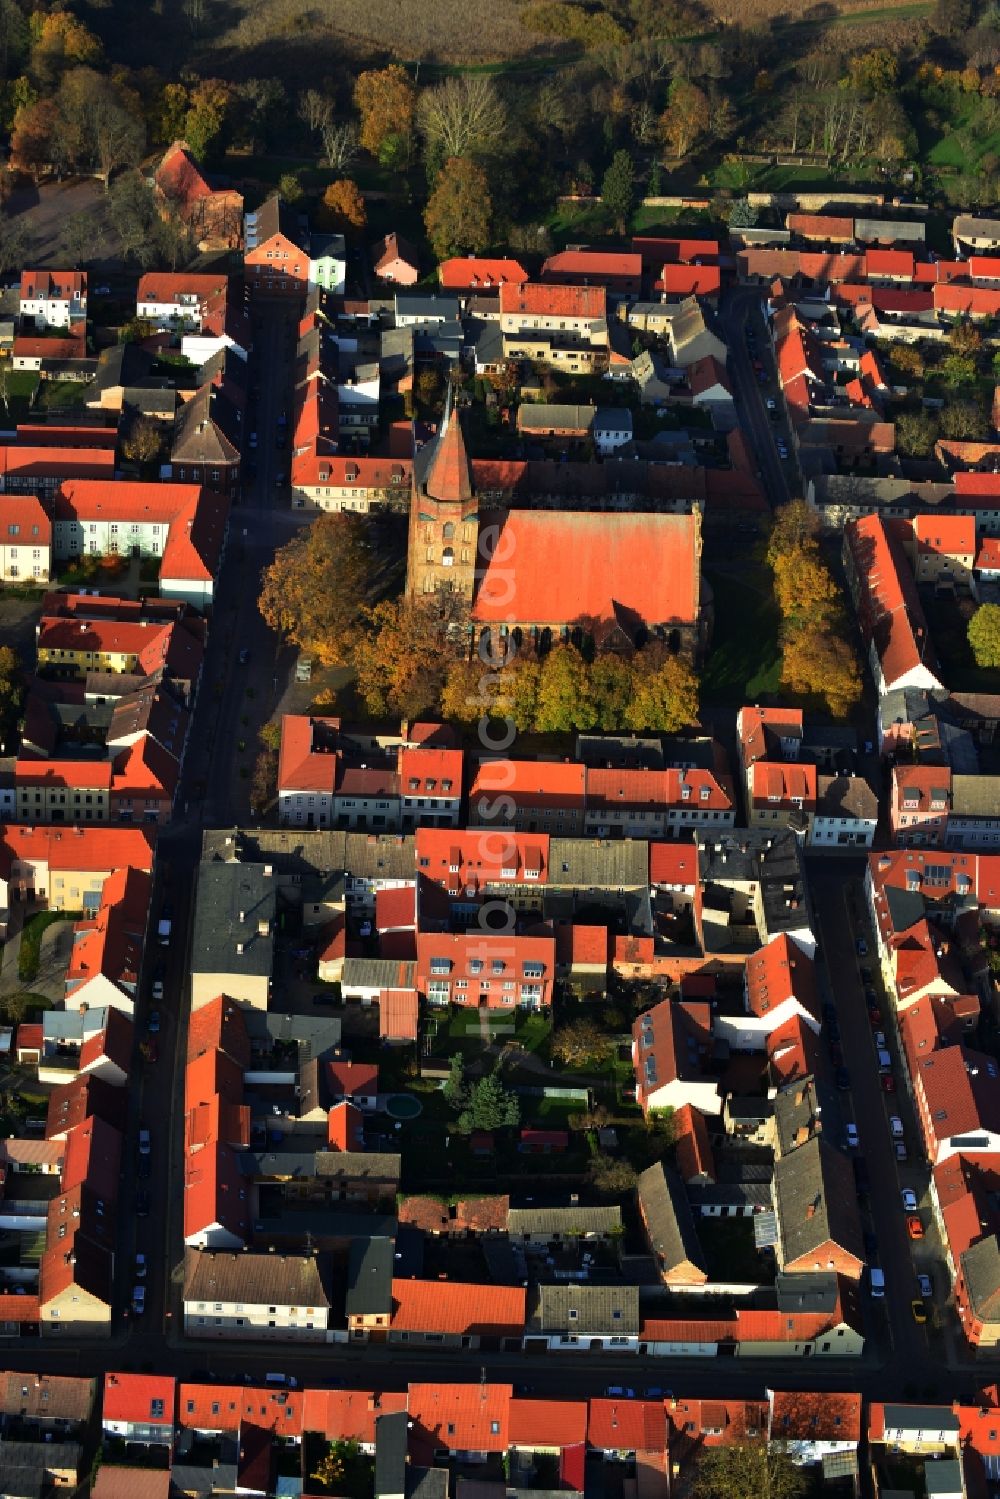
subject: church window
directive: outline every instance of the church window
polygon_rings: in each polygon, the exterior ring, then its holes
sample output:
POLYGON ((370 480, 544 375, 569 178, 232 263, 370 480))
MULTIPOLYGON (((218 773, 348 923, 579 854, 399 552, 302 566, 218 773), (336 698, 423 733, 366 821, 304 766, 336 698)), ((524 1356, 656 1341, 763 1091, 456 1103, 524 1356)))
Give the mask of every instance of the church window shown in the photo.
POLYGON ((454 539, 455 531, 454 524, 449 522, 444 525, 443 530, 443 537, 444 541, 450 541, 454 539))

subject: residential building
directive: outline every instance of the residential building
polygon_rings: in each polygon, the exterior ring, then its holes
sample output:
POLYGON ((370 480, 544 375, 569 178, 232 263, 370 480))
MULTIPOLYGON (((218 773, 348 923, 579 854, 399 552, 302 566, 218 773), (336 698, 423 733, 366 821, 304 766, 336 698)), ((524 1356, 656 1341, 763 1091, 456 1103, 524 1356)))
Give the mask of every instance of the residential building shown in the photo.
POLYGON ((866 1263, 853 1172, 849 1159, 822 1137, 815 1136, 805 1144, 776 1161, 773 1188, 778 1231, 776 1250, 779 1265, 786 1274, 798 1271, 832 1270, 854 1280, 859 1278, 866 1263))
POLYGON ((694 1217, 682 1182, 673 1170, 660 1161, 646 1169, 638 1178, 637 1197, 639 1212, 660 1277, 667 1286, 676 1287, 702 1286, 708 1281, 707 1265, 697 1233, 694 1217))
POLYGON ((177 1398, 177 1381, 173 1376, 114 1372, 105 1374, 102 1405, 102 1430, 107 1437, 116 1437, 141 1446, 164 1446, 172 1450, 177 1398))
POLYGON ((267 296, 304 297, 309 289, 310 260, 306 232, 300 219, 278 195, 272 195, 256 211, 245 215, 244 273, 249 290, 267 296))
POLYGON ((32 318, 35 326, 40 330, 68 328, 75 322, 86 322, 88 280, 86 272, 75 271, 23 270, 20 279, 20 318, 32 318))
POLYGON ((843 559, 874 681, 880 696, 895 688, 913 686, 931 690, 942 688, 924 615, 914 581, 893 523, 873 514, 847 524, 844 531, 843 559))
POLYGON ((392 1280, 392 1313, 389 1335, 389 1343, 433 1344, 459 1348, 508 1349, 519 1347, 524 1333, 526 1312, 526 1293, 522 1287, 465 1284, 457 1281, 398 1279, 392 1280))
POLYGON ((551 1006, 555 969, 555 939, 551 937, 531 937, 473 928, 463 933, 417 933, 415 981, 418 991, 431 1004, 454 1004, 483 1009, 521 1008, 542 1009, 551 1006))
POLYGON ((324 1342, 332 1305, 322 1262, 316 1254, 275 1254, 233 1253, 188 1248, 186 1252, 183 1294, 185 1331, 195 1337, 249 1338, 279 1342, 324 1342))
POLYGON ((524 1345, 527 1350, 546 1348, 552 1351, 591 1350, 637 1352, 640 1328, 638 1287, 627 1285, 607 1285, 550 1283, 537 1286, 531 1292, 524 1332, 524 1345))
POLYGON ((951 801, 951 771, 946 767, 897 764, 892 769, 889 811, 890 825, 895 843, 902 847, 935 847, 943 845, 948 825, 951 801))
POLYGON ((247 1006, 263 1010, 267 1008, 273 969, 277 888, 272 866, 248 862, 218 863, 203 861, 198 870, 198 892, 190 957, 191 971, 191 1010, 196 1010, 222 993, 247 1006))
POLYGON ((11 495, 5 497, 3 503, 4 517, 0 525, 0 582, 23 583, 28 580, 40 583, 49 581, 52 559, 52 523, 41 503, 34 495, 11 495))
POLYGON ((416 284, 420 277, 419 259, 416 251, 410 243, 401 236, 393 232, 373 244, 371 253, 372 269, 377 279, 396 284, 411 286, 416 284))
POLYGON ((664 1108, 676 1109, 688 1104, 706 1114, 719 1114, 722 1106, 718 1080, 707 1073, 706 1068, 712 1049, 712 1008, 708 1002, 678 999, 662 1001, 639 1017, 632 1026, 632 1057, 636 1078, 636 1097, 645 1114, 664 1108))

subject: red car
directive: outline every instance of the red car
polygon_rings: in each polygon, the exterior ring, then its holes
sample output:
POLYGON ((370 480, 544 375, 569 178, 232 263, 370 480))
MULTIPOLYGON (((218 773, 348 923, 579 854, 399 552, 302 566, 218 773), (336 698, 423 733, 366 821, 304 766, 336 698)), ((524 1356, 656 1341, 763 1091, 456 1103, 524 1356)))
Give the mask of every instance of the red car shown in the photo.
POLYGON ((869 1007, 868 1012, 870 1023, 874 1029, 881 1025, 882 1017, 880 1009, 874 1005, 869 1007))
POLYGON ((925 1231, 921 1218, 915 1214, 907 1216, 906 1223, 907 1230, 909 1237, 913 1240, 919 1240, 923 1238, 925 1231))
POLYGON ((892 1074, 884 1074, 881 1079, 883 1090, 888 1093, 894 1093, 896 1087, 895 1080, 892 1074))

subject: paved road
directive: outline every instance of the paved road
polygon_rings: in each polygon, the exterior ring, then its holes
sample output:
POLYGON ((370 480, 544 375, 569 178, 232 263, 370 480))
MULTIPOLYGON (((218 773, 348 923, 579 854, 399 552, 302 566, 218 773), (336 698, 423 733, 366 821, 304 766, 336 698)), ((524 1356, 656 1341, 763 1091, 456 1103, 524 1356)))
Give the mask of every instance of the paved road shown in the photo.
POLYGON ((762 315, 760 293, 748 288, 733 288, 722 298, 719 310, 719 320, 729 352, 728 369, 734 388, 741 427, 751 443, 757 457, 761 479, 772 505, 784 504, 790 497, 787 473, 775 446, 773 425, 764 404, 765 394, 774 391, 780 401, 780 393, 773 381, 765 390, 755 375, 746 345, 746 328, 749 323, 756 335, 758 358, 773 377, 773 361, 762 315))
MULTIPOLYGON (((872 1309, 883 1322, 887 1368, 901 1385, 925 1390, 938 1385, 946 1351, 940 1333, 914 1322, 910 1302, 919 1297, 914 1256, 901 1201, 901 1188, 912 1187, 924 1204, 930 1175, 918 1152, 919 1137, 905 1090, 887 1093, 882 1085, 859 966, 871 968, 883 1018, 882 1030, 889 1032, 888 1007, 881 992, 872 934, 868 924, 861 880, 864 866, 862 860, 838 862, 810 862, 810 887, 817 918, 825 997, 836 1005, 845 1060, 851 1078, 851 1098, 869 1182, 865 1211, 870 1217, 878 1245, 877 1260, 886 1275, 886 1297, 880 1304, 872 1303, 872 1309), (897 1162, 888 1121, 892 1114, 903 1117, 909 1154, 906 1165, 897 1162), (855 947, 859 937, 868 943, 868 956, 860 958, 855 947)), ((943 1266, 930 1267, 922 1244, 919 1268, 933 1268, 935 1287, 941 1292, 946 1283, 943 1266)), ((924 1224, 930 1224, 930 1212, 923 1208, 924 1224)), ((900 1075, 897 1055, 894 1059, 896 1078, 900 1075)))

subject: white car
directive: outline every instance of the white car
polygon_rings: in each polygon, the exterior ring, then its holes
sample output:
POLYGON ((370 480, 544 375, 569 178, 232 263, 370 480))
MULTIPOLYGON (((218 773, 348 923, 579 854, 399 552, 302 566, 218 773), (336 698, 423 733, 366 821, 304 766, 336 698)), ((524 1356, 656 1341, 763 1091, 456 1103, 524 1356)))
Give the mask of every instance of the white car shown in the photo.
POLYGON ((154 1001, 161 1001, 164 997, 164 983, 162 979, 154 979, 152 986, 151 994, 154 1001))
POLYGON ((887 1045, 885 1033, 880 1030, 874 1031, 874 1042, 876 1049, 887 1049, 887 1045))
POLYGON ((918 1207, 918 1201, 915 1192, 911 1189, 902 1189, 901 1196, 903 1207, 906 1212, 915 1212, 918 1207))
POLYGON ((145 1308, 145 1296, 146 1288, 142 1285, 138 1285, 133 1288, 132 1297, 132 1310, 135 1315, 143 1315, 145 1308))
POLYGON ((859 1135, 856 1123, 848 1122, 845 1129, 847 1147, 851 1149, 859 1149, 859 1135))
POLYGON ((146 1128, 140 1128, 138 1137, 139 1153, 142 1155, 149 1155, 151 1151, 151 1142, 150 1131, 146 1128))
POLYGON ((135 1259, 135 1274, 138 1279, 144 1279, 147 1274, 147 1261, 145 1253, 137 1253, 135 1259))
POLYGON ((776 411, 777 407, 775 398, 770 396, 766 398, 765 404, 768 411, 776 411))

